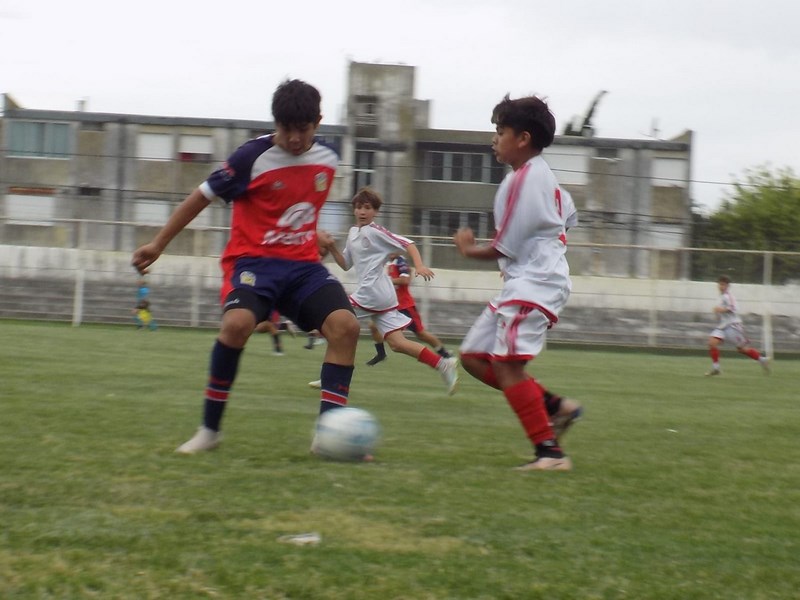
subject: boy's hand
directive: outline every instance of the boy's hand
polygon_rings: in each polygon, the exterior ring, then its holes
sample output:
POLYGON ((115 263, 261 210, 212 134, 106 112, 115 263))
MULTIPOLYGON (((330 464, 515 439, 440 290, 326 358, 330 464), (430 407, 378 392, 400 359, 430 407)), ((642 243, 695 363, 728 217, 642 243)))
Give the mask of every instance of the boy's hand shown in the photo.
POLYGON ((415 269, 416 273, 415 276, 421 276, 426 281, 433 279, 435 275, 433 271, 427 267, 423 265, 419 266, 421 267, 415 269))
POLYGON ((148 273, 148 269, 158 258, 161 254, 161 250, 153 242, 142 246, 133 253, 131 264, 136 268, 139 273, 143 275, 148 273))
POLYGON ((475 245, 475 238, 473 230, 468 227, 462 227, 457 230, 453 237, 453 240, 457 248, 462 255, 466 256, 466 249, 475 245))
POLYGON ((331 246, 335 245, 335 238, 331 234, 324 230, 319 229, 321 230, 317 230, 317 244, 320 251, 327 253, 331 246))

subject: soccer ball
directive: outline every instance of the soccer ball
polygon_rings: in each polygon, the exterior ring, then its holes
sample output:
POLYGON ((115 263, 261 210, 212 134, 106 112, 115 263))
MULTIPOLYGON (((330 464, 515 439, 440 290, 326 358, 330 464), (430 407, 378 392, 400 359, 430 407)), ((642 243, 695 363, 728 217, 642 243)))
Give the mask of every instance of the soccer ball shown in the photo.
POLYGON ((326 411, 320 417, 317 423, 314 440, 314 452, 329 459, 341 461, 356 461, 361 460, 366 456, 372 454, 377 446, 380 430, 377 420, 367 410, 351 407, 343 407, 326 411))

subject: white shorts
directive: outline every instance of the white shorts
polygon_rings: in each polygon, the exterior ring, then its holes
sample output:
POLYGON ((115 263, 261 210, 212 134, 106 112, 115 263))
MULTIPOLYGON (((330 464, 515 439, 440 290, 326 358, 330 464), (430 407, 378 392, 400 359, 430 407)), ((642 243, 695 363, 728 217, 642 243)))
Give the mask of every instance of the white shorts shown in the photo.
POLYGON ((358 306, 352 306, 356 316, 359 320, 370 318, 380 333, 384 337, 393 331, 406 329, 411 323, 412 319, 395 309, 381 312, 371 311, 358 306))
POLYGON ((736 348, 740 348, 749 345, 749 341, 745 334, 741 324, 734 324, 723 328, 716 328, 711 332, 711 336, 733 344, 736 348))
POLYGON ((531 360, 542 351, 546 338, 546 333, 551 325, 550 319, 540 310, 525 305, 507 304, 497 308, 490 304, 484 310, 469 330, 460 347, 461 355, 473 355, 500 360, 531 360))

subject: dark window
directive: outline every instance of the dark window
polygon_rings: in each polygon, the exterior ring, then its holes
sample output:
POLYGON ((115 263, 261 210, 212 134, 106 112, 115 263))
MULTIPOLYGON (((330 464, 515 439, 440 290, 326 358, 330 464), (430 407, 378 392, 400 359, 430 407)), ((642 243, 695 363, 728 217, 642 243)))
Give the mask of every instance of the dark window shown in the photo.
POLYGON ((69 125, 62 123, 27 121, 10 121, 9 126, 9 143, 8 154, 12 156, 30 156, 64 158, 68 158, 69 144, 69 125))

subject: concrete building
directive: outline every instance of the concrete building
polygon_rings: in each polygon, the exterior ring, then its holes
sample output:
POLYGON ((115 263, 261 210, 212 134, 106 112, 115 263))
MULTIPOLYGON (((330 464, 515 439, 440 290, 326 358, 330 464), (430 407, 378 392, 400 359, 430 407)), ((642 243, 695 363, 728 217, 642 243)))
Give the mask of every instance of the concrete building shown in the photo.
MULTIPOLYGON (((22 108, 6 93, 0 128, 0 238, 6 244, 132 250, 165 221, 172 208, 236 147, 249 138, 272 130, 272 122, 94 113, 83 110, 56 111, 22 108)), ((349 200, 361 185, 373 185, 386 199, 381 219, 392 230, 411 236, 426 236, 427 262, 441 268, 477 268, 455 254, 448 240, 457 227, 468 224, 482 237, 491 237, 494 225, 490 208, 495 191, 505 172, 490 153, 491 131, 464 131, 431 129, 429 121, 430 101, 415 98, 415 66, 350 62, 345 124, 322 124, 319 134, 340 150, 342 160, 330 199, 322 215, 322 227, 344 232, 352 221, 349 200)), ((544 155, 564 187, 570 191, 580 212, 581 225, 570 233, 570 242, 582 243, 569 251, 573 272, 600 275, 683 278, 687 270, 674 252, 651 253, 633 248, 604 248, 602 252, 593 251, 591 244, 647 246, 668 249, 689 246, 690 222, 691 131, 669 141, 592 138, 592 127, 577 128, 578 134, 559 135, 544 155)), ((189 255, 219 255, 225 242, 228 210, 214 205, 176 239, 169 251, 189 255)))

